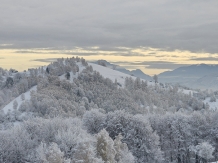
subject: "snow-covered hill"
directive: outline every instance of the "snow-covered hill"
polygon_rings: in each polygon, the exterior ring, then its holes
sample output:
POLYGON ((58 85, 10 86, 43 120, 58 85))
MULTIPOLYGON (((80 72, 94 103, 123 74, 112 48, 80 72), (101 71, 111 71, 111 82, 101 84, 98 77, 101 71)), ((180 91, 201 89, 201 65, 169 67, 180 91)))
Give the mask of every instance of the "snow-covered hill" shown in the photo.
MULTIPOLYGON (((128 77, 130 77, 134 79, 135 81, 136 77, 134 74, 134 76, 121 72, 116 69, 114 70, 108 67, 106 67, 93 63, 89 63, 89 65, 91 65, 95 71, 97 71, 106 78, 108 78, 112 80, 113 81, 117 80, 117 82, 118 82, 124 87, 125 78, 128 77)), ((155 85, 155 83, 151 81, 147 81, 148 85, 155 85)), ((142 78, 141 78, 142 80, 144 79, 142 78)))
MULTIPOLYGON (((123 73, 117 70, 111 69, 113 68, 109 66, 109 67, 102 66, 94 63, 88 63, 93 69, 94 70, 100 73, 104 78, 108 78, 113 81, 115 81, 116 80, 123 89, 125 84, 125 79, 126 77, 131 78, 135 81, 136 77, 125 73, 123 73)), ((7 110, 13 110, 13 102, 16 100, 18 103, 18 109, 22 102, 21 97, 21 95, 20 95, 6 105, 2 110, 6 113, 9 111, 7 110)), ((73 72, 70 72, 70 77, 69 81, 72 83, 75 77, 76 78, 77 78, 79 73, 81 73, 85 68, 79 61, 77 64, 79 68, 79 71, 74 74, 73 72)), ((195 90, 186 89, 182 88, 183 89, 178 89, 178 92, 183 93, 188 95, 191 94, 192 98, 194 93, 197 94, 199 93, 195 90)), ((37 86, 35 86, 31 88, 31 89, 24 93, 26 100, 30 99, 30 92, 33 90, 35 90, 36 92, 37 86)), ((217 103, 209 102, 209 100, 205 100, 204 102, 209 104, 213 109, 218 108, 218 104, 217 103)), ((147 81, 147 84, 150 86, 155 86, 155 83, 151 81, 147 81)), ((62 80, 66 79, 66 74, 64 74, 58 77, 62 80)), ((174 88, 168 85, 168 86, 169 87, 164 89, 174 88)), ((141 71, 139 71, 135 70, 136 74, 138 71, 140 75, 141 71)), ((46 69, 46 67, 42 68, 45 69, 46 69)), ((25 72, 28 73, 30 72, 25 72)))
POLYGON ((17 108, 19 108, 19 107, 22 103, 24 100, 30 100, 30 95, 31 91, 36 91, 37 90, 37 86, 32 87, 30 90, 29 90, 21 95, 20 95, 13 100, 2 109, 6 115, 10 109, 10 111, 13 111, 14 110, 13 105, 14 101, 17 101, 17 108), (22 97, 23 95, 25 99, 22 99, 22 97))
MULTIPOLYGON (((110 69, 112 68, 102 66, 97 64, 91 63, 87 63, 93 67, 93 71, 94 70, 100 73, 103 77, 108 78, 113 81, 117 80, 117 81, 120 85, 120 86, 124 88, 125 79, 126 77, 133 78, 135 81, 136 77, 120 72, 116 70, 110 69)), ((22 95, 20 95, 14 99, 5 106, 4 107, 2 110, 3 110, 6 115, 10 109, 10 111, 12 111, 14 110, 13 105, 14 101, 17 101, 18 105, 17 107, 18 109, 22 102, 23 102, 21 97, 22 95)), ((70 77, 69 81, 72 83, 75 77, 76 78, 77 78, 79 73, 81 73, 85 68, 79 61, 77 64, 79 68, 79 71, 74 74, 73 72, 70 72, 70 77)), ((30 98, 30 93, 31 91, 35 91, 37 90, 37 86, 35 86, 33 87, 23 94, 24 98, 25 96, 25 100, 29 100, 30 98)), ((62 74, 64 75, 59 76, 60 80, 66 80, 66 74, 62 74)), ((148 85, 153 86, 156 84, 153 82, 148 81, 148 85)), ((26 74, 29 74, 29 72, 26 72, 26 74)), ((43 68, 46 69, 46 67, 43 68)))
POLYGON ((123 73, 126 74, 133 76, 138 77, 145 80, 149 81, 153 81, 153 78, 150 76, 144 73, 139 69, 133 70, 132 71, 125 69, 125 68, 115 64, 111 64, 111 63, 105 60, 98 60, 98 61, 93 63, 98 64, 103 64, 107 67, 123 73))

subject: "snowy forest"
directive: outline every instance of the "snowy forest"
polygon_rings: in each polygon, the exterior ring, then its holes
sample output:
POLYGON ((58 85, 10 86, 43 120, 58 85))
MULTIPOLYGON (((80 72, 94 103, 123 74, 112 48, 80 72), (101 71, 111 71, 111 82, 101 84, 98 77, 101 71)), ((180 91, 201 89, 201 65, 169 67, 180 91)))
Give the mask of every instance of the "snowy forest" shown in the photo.
POLYGON ((213 162, 218 160, 218 113, 217 109, 211 109, 209 104, 203 101, 208 98, 211 103, 216 102, 218 92, 204 91, 198 91, 197 96, 190 92, 185 94, 184 88, 174 85, 165 84, 143 80, 130 75, 126 75, 106 67, 88 62, 83 58, 73 57, 72 58, 60 59, 46 66, 28 70, 23 72, 18 72, 14 69, 6 70, 0 67, 0 163, 128 163, 204 163, 213 162), (108 76, 113 73, 113 77, 108 76), (102 70, 103 73, 98 72, 102 70))

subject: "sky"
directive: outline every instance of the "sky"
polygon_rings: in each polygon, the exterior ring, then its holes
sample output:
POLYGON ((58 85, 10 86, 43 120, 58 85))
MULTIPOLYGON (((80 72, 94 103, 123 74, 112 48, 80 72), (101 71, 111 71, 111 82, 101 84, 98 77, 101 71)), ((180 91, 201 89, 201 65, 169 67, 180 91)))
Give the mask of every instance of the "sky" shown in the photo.
POLYGON ((85 0, 81 1, 71 0, 12 0, 1 0, 0 11, 0 66, 7 69, 12 67, 21 70, 47 64, 56 58, 63 57, 81 56, 90 61, 94 60, 103 59, 119 64, 129 69, 141 68, 145 73, 152 75, 165 71, 192 64, 204 63, 211 64, 218 64, 218 21, 217 17, 218 13, 218 1, 214 0, 136 0, 112 0, 108 1, 104 0, 85 0))

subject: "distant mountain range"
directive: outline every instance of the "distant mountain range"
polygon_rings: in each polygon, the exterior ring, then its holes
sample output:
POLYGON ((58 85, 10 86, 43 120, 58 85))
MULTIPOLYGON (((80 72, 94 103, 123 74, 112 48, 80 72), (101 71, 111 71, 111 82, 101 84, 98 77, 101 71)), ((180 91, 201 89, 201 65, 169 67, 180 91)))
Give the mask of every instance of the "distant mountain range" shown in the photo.
MULTIPOLYGON (((197 64, 193 65, 187 66, 177 68, 177 69, 170 71, 166 71, 158 75, 158 81, 162 83, 170 83, 174 84, 178 83, 185 86, 192 88, 201 89, 209 89, 218 90, 218 65, 197 64)), ((125 69, 125 68, 118 65, 113 64, 105 60, 99 60, 95 62, 93 62, 98 64, 99 62, 109 68, 114 69, 123 73, 127 74, 144 79, 149 81, 153 81, 152 77, 144 73, 139 69, 133 70, 132 71, 125 69)))
POLYGON ((198 65, 192 65, 178 68, 172 71, 168 71, 161 73, 158 75, 159 79, 160 82, 169 83, 179 83, 179 84, 194 88, 207 89, 218 89, 218 65, 196 64, 198 65))
POLYGON ((126 74, 141 78, 142 79, 144 79, 148 81, 153 81, 153 78, 150 76, 144 73, 139 69, 133 70, 132 71, 125 69, 125 68, 118 65, 112 64, 109 62, 105 60, 99 60, 95 62, 94 63, 98 64, 99 62, 105 64, 107 68, 108 67, 110 68, 126 74))

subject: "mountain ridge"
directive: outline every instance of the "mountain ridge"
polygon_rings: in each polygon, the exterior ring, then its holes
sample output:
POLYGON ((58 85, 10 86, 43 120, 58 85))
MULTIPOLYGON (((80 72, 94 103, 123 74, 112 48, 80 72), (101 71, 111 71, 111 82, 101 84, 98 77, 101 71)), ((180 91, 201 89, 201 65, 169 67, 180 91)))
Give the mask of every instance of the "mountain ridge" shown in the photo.
POLYGON ((218 65, 214 64, 207 64, 201 63, 203 64, 196 64, 188 66, 180 67, 174 70, 161 73, 158 75, 159 79, 160 82, 169 83, 177 83, 190 87, 202 89, 208 89, 206 88, 214 89, 218 89, 218 85, 214 84, 216 83, 216 77, 218 74, 218 65), (212 85, 210 84, 213 83, 212 85))
POLYGON ((141 69, 136 69, 131 71, 124 68, 124 67, 114 64, 111 63, 105 60, 99 60, 95 62, 92 63, 101 64, 102 64, 102 65, 118 71, 126 74, 141 78, 142 79, 144 79, 149 81, 153 81, 153 78, 149 75, 148 75, 141 71, 141 69))

